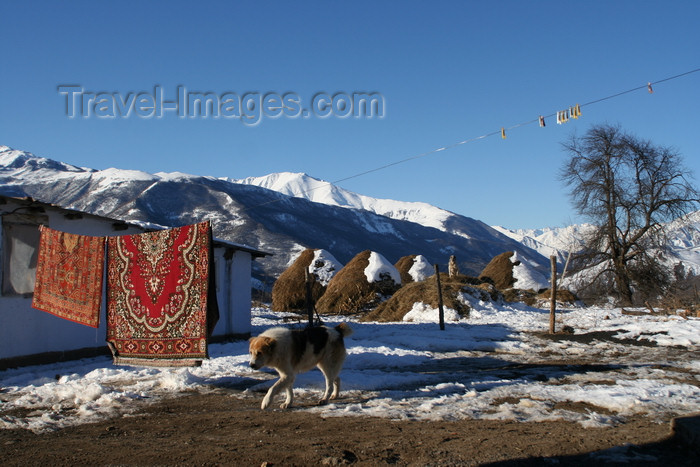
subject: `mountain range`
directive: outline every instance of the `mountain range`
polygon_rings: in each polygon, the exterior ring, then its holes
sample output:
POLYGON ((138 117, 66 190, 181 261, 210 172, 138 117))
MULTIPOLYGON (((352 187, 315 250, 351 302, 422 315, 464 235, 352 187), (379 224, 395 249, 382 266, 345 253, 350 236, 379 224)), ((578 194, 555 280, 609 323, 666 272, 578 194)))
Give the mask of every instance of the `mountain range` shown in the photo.
POLYGON ((549 261, 539 253, 479 221, 425 204, 375 199, 352 193, 306 175, 283 173, 261 178, 240 180, 175 173, 154 173, 112 168, 101 170, 79 167, 0 145, 0 194, 11 196, 26 196, 63 207, 152 226, 172 227, 211 219, 215 237, 270 252, 274 255, 256 261, 256 275, 270 282, 286 268, 299 252, 306 248, 321 248, 330 252, 344 265, 358 253, 367 249, 379 252, 393 263, 404 255, 421 254, 431 262, 446 266, 450 255, 455 255, 462 272, 475 275, 495 256, 505 251, 517 251, 519 258, 542 272, 547 271, 549 261), (290 196, 303 191, 305 196, 290 196))
MULTIPOLYGON (((241 179, 159 172, 154 174, 133 170, 111 168, 99 170, 75 166, 0 145, 0 195, 28 196, 43 202, 154 227, 172 227, 211 219, 216 237, 269 252, 274 255, 255 261, 255 275, 269 284, 306 248, 323 248, 344 264, 363 250, 377 251, 393 263, 405 255, 420 254, 445 269, 450 255, 456 256, 461 272, 476 276, 493 257, 506 251, 515 251, 520 261, 547 277, 549 273, 549 255, 556 255, 562 266, 569 251, 576 248, 576 239, 591 226, 582 225, 534 230, 514 230, 489 226, 480 221, 424 203, 377 199, 355 193, 305 174, 285 172, 241 179)), ((690 269, 700 275, 700 211, 688 222, 671 226, 674 254, 668 260, 686 262, 690 269)))

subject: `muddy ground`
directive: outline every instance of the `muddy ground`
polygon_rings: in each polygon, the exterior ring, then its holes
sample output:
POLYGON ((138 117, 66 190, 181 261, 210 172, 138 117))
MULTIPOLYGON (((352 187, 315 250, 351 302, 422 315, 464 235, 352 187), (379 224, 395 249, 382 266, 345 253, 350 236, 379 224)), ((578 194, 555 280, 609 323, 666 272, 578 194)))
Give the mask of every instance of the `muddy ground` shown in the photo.
MULTIPOLYGON (((207 394, 195 393, 181 395, 155 404, 145 404, 135 413, 93 424, 87 424, 42 434, 21 430, 0 430, 0 459, 4 465, 189 465, 395 465, 399 466, 454 465, 537 465, 559 461, 561 465, 602 465, 622 458, 632 465, 700 465, 700 457, 672 438, 670 423, 656 423, 640 416, 616 427, 583 429, 579 424, 567 422, 526 423, 510 421, 469 420, 451 422, 401 421, 355 416, 322 418, 319 414, 297 409, 260 411, 259 405, 262 394, 244 394, 234 389, 217 389, 207 394), (592 453, 614 447, 621 447, 610 453, 592 453)), ((296 403, 302 407, 314 403, 301 397, 296 403)))

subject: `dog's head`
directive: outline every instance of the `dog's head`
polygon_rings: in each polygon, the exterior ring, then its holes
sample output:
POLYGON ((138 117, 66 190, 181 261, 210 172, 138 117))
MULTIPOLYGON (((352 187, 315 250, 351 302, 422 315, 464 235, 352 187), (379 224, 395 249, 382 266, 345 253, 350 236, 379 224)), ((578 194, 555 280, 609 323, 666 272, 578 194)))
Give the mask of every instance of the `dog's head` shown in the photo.
POLYGON ((258 336, 250 339, 249 343, 250 363, 250 367, 257 370, 266 365, 273 353, 276 342, 274 339, 266 336, 258 336))

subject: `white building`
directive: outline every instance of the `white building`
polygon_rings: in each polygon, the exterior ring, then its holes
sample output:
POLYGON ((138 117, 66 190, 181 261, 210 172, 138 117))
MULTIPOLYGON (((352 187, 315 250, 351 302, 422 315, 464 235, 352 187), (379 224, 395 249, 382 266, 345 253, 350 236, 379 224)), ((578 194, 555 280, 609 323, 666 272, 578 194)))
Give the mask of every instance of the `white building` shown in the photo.
MULTIPOLYGON (((31 307, 39 240, 39 225, 45 225, 55 230, 77 234, 95 236, 112 236, 146 232, 146 228, 122 221, 71 210, 25 198, 0 196, 0 369, 17 365, 67 359, 90 355, 108 353, 106 342, 106 309, 104 297, 101 304, 100 327, 93 328, 66 320, 31 307)), ((214 239, 214 259, 218 305, 220 317, 213 332, 213 339, 250 336, 251 328, 251 272, 253 259, 270 254, 245 246, 214 239)))

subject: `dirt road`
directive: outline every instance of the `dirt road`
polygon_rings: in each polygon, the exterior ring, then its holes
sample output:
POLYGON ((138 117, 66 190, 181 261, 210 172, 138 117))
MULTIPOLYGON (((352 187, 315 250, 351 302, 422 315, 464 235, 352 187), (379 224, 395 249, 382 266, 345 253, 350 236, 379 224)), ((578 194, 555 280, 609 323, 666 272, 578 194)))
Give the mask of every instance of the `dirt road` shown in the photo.
MULTIPOLYGON (((540 465, 544 458, 555 458, 567 465, 601 465, 622 460, 634 465, 700 465, 700 458, 672 439, 670 425, 654 423, 643 417, 634 418, 617 427, 584 429, 576 423, 564 422, 523 423, 512 421, 471 420, 450 422, 400 421, 363 417, 324 417, 302 410, 259 410, 259 394, 245 395, 232 389, 219 389, 207 394, 191 393, 143 407, 137 413, 93 424, 87 424, 38 435, 24 430, 0 430, 0 459, 4 465, 305 465, 363 465, 434 466, 495 464, 502 465, 540 465), (589 454, 616 447, 613 451, 589 454)), ((302 398, 297 403, 302 407, 313 402, 302 398)))

